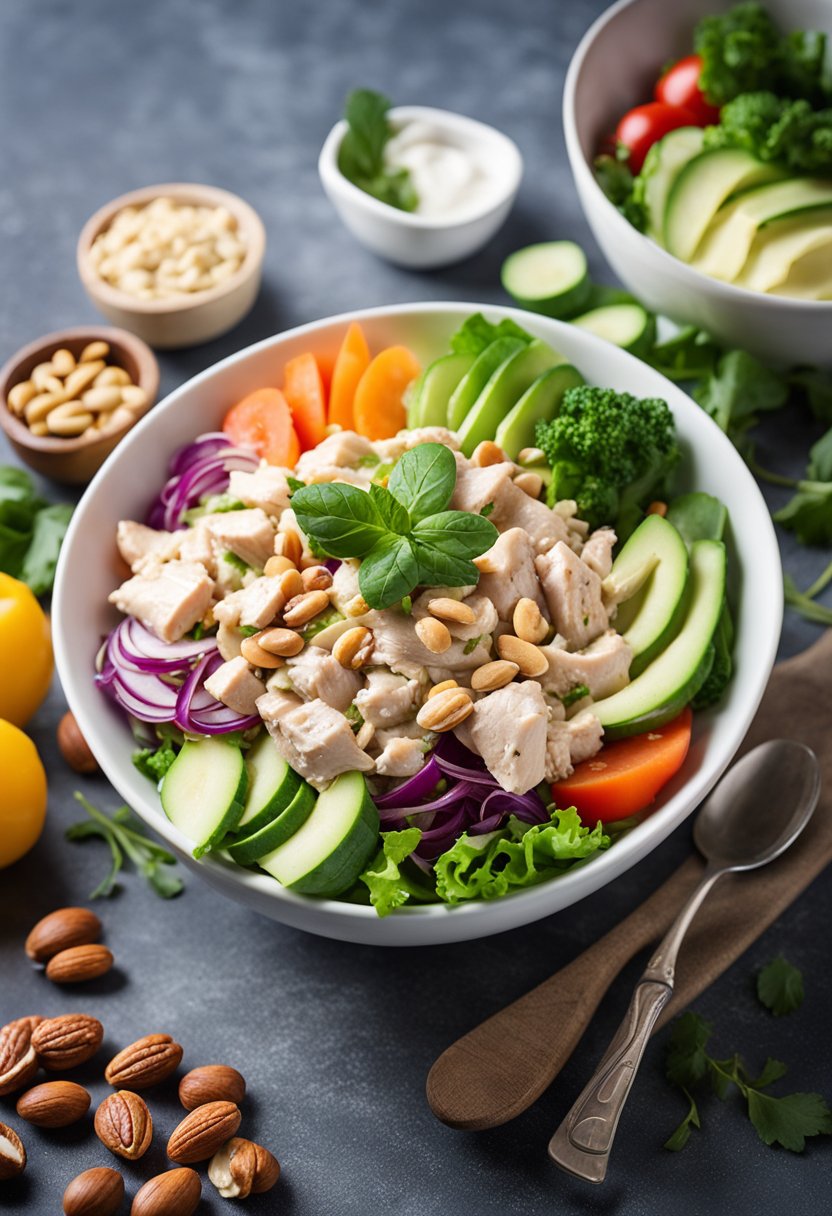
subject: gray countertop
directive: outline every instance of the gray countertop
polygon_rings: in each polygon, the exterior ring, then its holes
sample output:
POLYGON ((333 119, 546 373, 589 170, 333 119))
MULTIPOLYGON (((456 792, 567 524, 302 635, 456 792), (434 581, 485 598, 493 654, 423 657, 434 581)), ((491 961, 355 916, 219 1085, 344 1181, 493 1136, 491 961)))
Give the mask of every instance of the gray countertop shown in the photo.
MULTIPOLYGON (((508 250, 536 239, 570 236, 587 246, 596 276, 611 281, 583 221, 567 167, 560 120, 560 94, 569 55, 605 0, 468 0, 308 1, 150 0, 127 6, 92 0, 6 0, 0 8, 0 151, 4 168, 0 200, 4 292, 0 296, 1 356, 50 329, 96 319, 77 282, 73 246, 84 219, 107 198, 146 183, 191 179, 229 187, 246 197, 264 217, 269 239, 263 290, 253 312, 236 330, 207 346, 161 357, 164 393, 232 351, 284 328, 343 310, 424 298, 501 302, 498 268, 508 250), (517 139, 527 170, 516 209, 499 237, 476 259, 434 274, 413 274, 381 263, 357 246, 336 219, 317 182, 316 153, 349 88, 360 83, 384 89, 398 101, 441 105, 492 122, 517 139)), ((84 990, 60 991, 27 964, 21 943, 32 922, 54 906, 84 901, 105 867, 104 846, 65 844, 62 830, 77 817, 70 793, 77 787, 111 810, 119 801, 103 780, 72 776, 57 754, 53 735, 64 705, 58 682, 30 728, 50 773, 49 819, 43 838, 25 860, 0 875, 0 1023, 22 1014, 83 1009, 100 1017, 113 1050, 146 1032, 167 1030, 186 1046, 185 1065, 214 1061, 234 1063, 248 1079, 244 1132, 274 1149, 285 1170, 277 1190, 248 1202, 248 1211, 313 1216, 573 1212, 641 1216, 663 1212, 769 1213, 787 1202, 795 1216, 814 1216, 828 1207, 829 1142, 813 1142, 802 1157, 763 1147, 734 1100, 705 1102, 704 1126, 681 1155, 660 1147, 685 1110, 662 1078, 663 1033, 648 1054, 619 1133, 609 1181, 599 1191, 570 1180, 547 1163, 546 1144, 617 1024, 636 970, 626 968, 561 1078, 530 1112, 503 1128, 476 1136, 451 1132, 433 1119, 424 1100, 424 1078, 435 1056, 458 1035, 565 964, 633 908, 679 864, 690 848, 687 825, 634 869, 582 904, 526 929, 467 945, 396 952, 331 943, 268 922, 214 894, 191 874, 182 898, 163 904, 132 874, 116 898, 98 905, 118 969, 84 990)), ((832 1089, 828 1036, 832 1007, 825 928, 832 913, 832 891, 824 875, 695 1006, 717 1025, 715 1044, 724 1055, 739 1047, 754 1067, 770 1053, 788 1062, 791 1089, 832 1089), (754 970, 782 950, 806 972, 808 997, 799 1015, 775 1021, 755 1003, 754 970)), ((84 1167, 110 1163, 87 1123, 54 1134, 21 1126, 31 1162, 23 1179, 3 1189, 3 1210, 52 1216, 66 1182, 84 1167)), ((766 424, 760 449, 764 460, 798 472, 812 431, 800 416, 784 414, 766 424)), ((128 1189, 165 1164, 163 1145, 180 1113, 172 1086, 151 1097, 160 1136, 141 1167, 124 1166, 128 1189)), ((803 586, 824 566, 828 554, 801 551, 782 534, 785 564, 803 586)), ((795 653, 816 637, 816 629, 787 614, 781 653, 795 653)), ((200 1212, 229 1211, 207 1185, 200 1212)), ((106 1090, 93 1068, 84 1069, 96 1101, 106 1090)), ((15 1120, 11 1101, 0 1098, 0 1118, 15 1120)))

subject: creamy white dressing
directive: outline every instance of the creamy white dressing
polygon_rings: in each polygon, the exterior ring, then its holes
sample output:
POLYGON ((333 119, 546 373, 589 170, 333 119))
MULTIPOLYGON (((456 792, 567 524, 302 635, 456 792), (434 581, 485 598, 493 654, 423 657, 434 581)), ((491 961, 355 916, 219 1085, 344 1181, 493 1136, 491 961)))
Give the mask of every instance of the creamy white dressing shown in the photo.
POLYGON ((497 183, 482 153, 474 147, 465 147, 453 141, 439 125, 419 120, 406 123, 390 140, 385 149, 385 161, 388 168, 407 169, 419 200, 415 214, 434 220, 454 220, 476 212, 497 197, 497 183))

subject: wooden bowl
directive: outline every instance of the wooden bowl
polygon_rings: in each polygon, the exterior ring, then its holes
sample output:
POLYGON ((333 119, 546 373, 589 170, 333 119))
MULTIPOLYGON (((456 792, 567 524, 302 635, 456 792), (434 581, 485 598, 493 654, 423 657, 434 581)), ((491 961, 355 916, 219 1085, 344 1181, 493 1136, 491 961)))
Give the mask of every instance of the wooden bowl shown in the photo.
POLYGON ((240 321, 252 307, 259 289, 266 244, 265 229, 257 213, 241 198, 222 189, 198 184, 175 183, 150 186, 122 195, 103 206, 84 225, 77 246, 77 267, 84 287, 92 303, 111 321, 130 330, 157 349, 170 349, 196 345, 224 333, 240 321), (168 197, 178 203, 227 208, 236 219, 239 233, 248 248, 240 268, 224 282, 206 290, 171 298, 143 300, 117 289, 101 278, 91 260, 90 251, 95 238, 108 228, 118 212, 129 206, 141 208, 159 197, 168 197))
POLYGON ((19 350, 0 370, 0 423, 12 447, 21 460, 41 474, 55 480, 75 484, 87 483, 123 437, 156 400, 159 387, 159 369, 155 356, 142 340, 123 330, 104 327, 77 327, 51 333, 19 350), (72 438, 33 435, 26 424, 11 411, 6 396, 13 386, 28 378, 38 363, 48 361, 56 349, 67 348, 77 358, 87 344, 103 339, 111 346, 108 362, 123 367, 133 382, 144 389, 147 398, 145 406, 132 409, 133 419, 122 427, 102 432, 95 431, 72 438))

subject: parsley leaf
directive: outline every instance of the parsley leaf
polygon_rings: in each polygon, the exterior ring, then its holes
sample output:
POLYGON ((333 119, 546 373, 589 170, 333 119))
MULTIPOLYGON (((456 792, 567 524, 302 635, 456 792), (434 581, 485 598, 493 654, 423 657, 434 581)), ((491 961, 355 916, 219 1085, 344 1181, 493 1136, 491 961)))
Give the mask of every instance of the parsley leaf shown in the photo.
POLYGON ((673 1022, 666 1060, 666 1075, 672 1083, 684 1089, 691 1087, 703 1079, 707 1073, 708 1059, 705 1049, 713 1031, 713 1025, 692 1011, 687 1011, 673 1022))
POLYGON ((384 149, 393 132, 387 117, 391 102, 383 95, 372 90, 358 89, 348 95, 345 107, 345 116, 348 127, 338 150, 338 167, 342 174, 357 187, 383 202, 402 210, 413 211, 418 205, 418 197, 407 169, 386 167, 384 160, 384 149))
POLYGON ((671 1151, 680 1151, 686 1144, 690 1135, 691 1127, 701 1128, 701 1124, 697 1104, 687 1089, 683 1087, 683 1092, 689 1103, 689 1110, 685 1117, 669 1138, 665 1142, 663 1147, 671 1151))
POLYGON ((832 1133, 832 1114, 821 1095, 814 1093, 796 1093, 777 1098, 764 1094, 753 1088, 748 1088, 746 1093, 749 1117, 762 1141, 767 1145, 778 1144, 789 1151, 800 1152, 804 1151, 806 1138, 825 1133, 832 1133))
POLYGON ((780 409, 787 400, 788 390, 783 378, 746 352, 732 349, 722 356, 711 376, 694 389, 694 398, 736 444, 758 420, 758 413, 780 409))
POLYGON ((757 994, 760 1002, 776 1016, 781 1016, 795 1011, 802 1005, 804 997, 803 974, 781 955, 773 960, 761 970, 757 978, 757 994))
POLYGON ((37 596, 50 591, 53 582, 59 551, 73 511, 69 504, 48 505, 37 495, 31 478, 24 470, 11 466, 0 466, 0 570, 25 582, 37 596))
POLYGON ((125 855, 155 892, 163 898, 173 898, 185 888, 179 876, 161 868, 175 865, 176 858, 162 846, 143 834, 141 824, 127 806, 119 807, 111 817, 94 807, 78 790, 74 796, 87 813, 88 818, 70 826, 65 833, 67 840, 83 840, 95 836, 102 838, 110 847, 111 861, 110 868, 106 876, 90 895, 91 899, 110 896, 117 888, 117 878, 123 867, 125 855))

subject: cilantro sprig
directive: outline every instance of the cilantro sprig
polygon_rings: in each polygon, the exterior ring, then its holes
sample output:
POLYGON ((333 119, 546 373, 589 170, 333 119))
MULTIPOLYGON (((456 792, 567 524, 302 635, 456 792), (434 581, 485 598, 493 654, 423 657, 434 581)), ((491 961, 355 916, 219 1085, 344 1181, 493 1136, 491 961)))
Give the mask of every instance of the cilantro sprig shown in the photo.
POLYGON ((387 116, 391 103, 385 96, 372 90, 358 89, 348 95, 345 107, 345 117, 348 127, 338 150, 338 166, 342 174, 357 187, 384 203, 405 211, 415 211, 419 201, 407 168, 394 169, 387 166, 384 160, 384 148, 394 133, 387 116))
POLYGON ((296 490, 291 501, 299 526, 323 553, 334 558, 360 558, 359 583, 361 593, 371 608, 385 609, 403 600, 418 586, 475 586, 480 575, 472 561, 496 542, 498 530, 483 516, 447 509, 456 483, 456 463, 452 452, 441 444, 427 443, 404 453, 392 470, 386 487, 372 484, 368 493, 348 483, 318 483, 296 490))
POLYGON ((185 888, 181 878, 165 869, 177 861, 171 853, 141 832, 141 825, 128 806, 119 807, 110 817, 94 806, 77 790, 74 795, 89 817, 70 826, 64 834, 69 841, 80 841, 95 837, 103 839, 109 846, 111 857, 110 869, 106 876, 90 894, 89 899, 105 898, 117 891, 117 879, 124 866, 125 857, 130 860, 136 869, 161 898, 171 898, 177 896, 185 888))
POLYGON ((804 997, 803 977, 801 971, 780 955, 764 967, 758 974, 756 988, 759 1001, 776 1016, 782 1016, 795 1011, 802 1005, 804 997))

